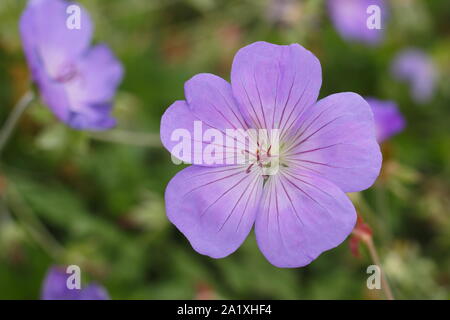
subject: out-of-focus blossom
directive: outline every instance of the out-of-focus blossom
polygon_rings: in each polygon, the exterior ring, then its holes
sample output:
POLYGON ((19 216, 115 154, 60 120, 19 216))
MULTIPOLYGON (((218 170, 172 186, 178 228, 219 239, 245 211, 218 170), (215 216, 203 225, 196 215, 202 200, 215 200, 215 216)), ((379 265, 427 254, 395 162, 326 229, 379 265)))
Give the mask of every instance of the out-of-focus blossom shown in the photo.
POLYGON ((400 112, 395 102, 391 101, 384 101, 369 97, 366 98, 366 100, 371 107, 374 115, 376 136, 377 136, 377 141, 380 143, 388 139, 392 136, 400 132, 404 129, 405 125, 405 120, 403 116, 400 112))
POLYGON ((46 300, 108 300, 109 298, 108 294, 102 286, 92 283, 79 289, 69 289, 67 285, 67 281, 70 274, 66 273, 64 268, 53 266, 49 270, 43 283, 41 295, 41 299, 46 300))
MULTIPOLYGON (((178 173, 167 185, 165 196, 168 219, 188 238, 195 251, 216 258, 222 258, 232 253, 241 245, 254 225, 259 248, 272 264, 279 267, 299 267, 309 264, 323 252, 339 245, 352 232, 356 219, 355 209, 345 193, 359 191, 370 187, 378 176, 381 165, 381 152, 375 136, 373 115, 367 102, 357 94, 349 92, 334 94, 317 101, 322 80, 320 61, 310 52, 298 44, 280 46, 264 42, 257 42, 240 49, 234 58, 231 74, 231 84, 221 78, 211 74, 198 74, 184 84, 186 101, 177 101, 167 109, 161 120, 161 141, 174 157, 180 157, 175 148, 180 144, 172 138, 179 129, 190 136, 189 146, 206 143, 196 139, 199 123, 220 133, 230 130, 262 130, 270 135, 275 131, 279 133, 277 141, 250 135, 251 143, 233 146, 215 140, 213 145, 221 147, 227 158, 235 159, 241 155, 248 155, 244 161, 218 164, 189 159, 190 147, 183 151, 184 160, 194 164, 178 173)), ((194 147, 195 156, 204 151, 194 147)))
POLYGON ((372 45, 378 44, 384 38, 384 29, 388 14, 388 10, 384 0, 328 0, 328 11, 334 26, 344 39, 351 41, 363 42, 372 45), (368 27, 368 20, 372 15, 372 11, 368 12, 368 8, 373 5, 377 6, 380 10, 380 29, 374 28, 372 29, 368 27))
POLYGON ((419 103, 424 103, 428 101, 432 98, 435 88, 437 75, 437 71, 431 59, 426 53, 419 49, 414 49, 410 48, 402 51, 394 58, 391 69, 395 78, 409 83, 411 95, 414 100, 419 103))
POLYGON ((32 74, 33 79, 39 88, 43 100, 58 118, 74 129, 103 130, 114 126, 116 122, 111 116, 112 101, 117 87, 122 78, 123 71, 121 65, 106 45, 89 46, 93 27, 89 15, 82 7, 77 4, 73 8, 79 8, 79 28, 68 25, 72 14, 77 15, 76 11, 67 10, 69 6, 75 4, 60 0, 30 0, 20 20, 20 30, 24 49, 32 74))

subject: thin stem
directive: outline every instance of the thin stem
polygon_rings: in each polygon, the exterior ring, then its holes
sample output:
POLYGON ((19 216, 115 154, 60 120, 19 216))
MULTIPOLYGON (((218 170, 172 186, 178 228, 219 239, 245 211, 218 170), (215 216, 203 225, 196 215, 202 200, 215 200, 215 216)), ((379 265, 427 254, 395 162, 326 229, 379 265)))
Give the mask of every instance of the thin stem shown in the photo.
POLYGON ((383 234, 383 237, 386 236, 385 225, 380 219, 379 217, 367 202, 366 198, 361 194, 353 194, 355 195, 351 198, 356 207, 359 211, 360 212, 364 212, 368 222, 372 225, 378 230, 382 230, 383 234))
POLYGON ((8 195, 9 203, 12 207, 12 212, 30 235, 43 250, 56 261, 61 261, 64 250, 63 246, 55 239, 40 220, 36 217, 32 211, 24 202, 21 198, 17 190, 9 184, 8 191, 8 195))
POLYGON ((32 91, 27 91, 21 99, 17 103, 4 125, 0 132, 0 154, 5 146, 14 130, 21 116, 33 100, 34 99, 34 95, 32 91))
POLYGON ((380 229, 383 230, 383 239, 387 242, 391 241, 392 235, 391 231, 392 221, 392 217, 389 213, 389 205, 385 186, 380 182, 375 185, 375 196, 376 200, 377 212, 381 212, 380 217, 383 222, 383 228, 380 229))
POLYGON ((137 146, 146 147, 161 147, 160 137, 156 134, 152 134, 133 132, 126 131, 120 130, 109 130, 111 131, 97 132, 89 132, 89 137, 96 140, 108 142, 118 143, 137 146))
POLYGON ((364 237, 363 240, 364 242, 367 246, 371 257, 374 264, 378 266, 381 270, 381 280, 382 288, 384 292, 387 299, 390 300, 394 300, 394 298, 390 287, 387 279, 383 270, 381 266, 381 263, 376 249, 373 241, 372 237, 364 237))

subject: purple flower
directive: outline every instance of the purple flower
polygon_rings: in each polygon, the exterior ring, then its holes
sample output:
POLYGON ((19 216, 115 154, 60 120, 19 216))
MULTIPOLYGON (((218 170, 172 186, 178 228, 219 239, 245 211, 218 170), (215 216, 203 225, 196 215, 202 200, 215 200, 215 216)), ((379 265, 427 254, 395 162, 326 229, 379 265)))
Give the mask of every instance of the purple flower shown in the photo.
POLYGON ((384 31, 383 31, 388 12, 384 0, 328 0, 328 10, 334 26, 344 39, 351 41, 363 42, 372 45, 378 44, 384 38, 384 31), (378 6, 380 10, 380 29, 374 28, 370 29, 368 26, 368 18, 371 21, 370 17, 374 14, 371 10, 368 13, 368 8, 372 5, 378 6))
POLYGON ((399 53, 392 62, 392 72, 395 78, 408 82, 410 86, 411 95, 416 102, 423 103, 428 101, 432 96, 434 92, 436 80, 437 72, 433 63, 426 53, 418 49, 406 49, 399 53))
MULTIPOLYGON (((239 50, 234 59, 231 74, 231 84, 221 78, 211 74, 198 74, 184 84, 186 101, 177 101, 167 109, 161 120, 161 141, 174 157, 179 157, 176 135, 181 130, 194 138, 187 146, 198 145, 198 122, 227 136, 230 129, 263 129, 279 132, 278 151, 274 150, 271 139, 235 146, 234 155, 249 154, 246 163, 220 164, 195 161, 199 148, 183 151, 184 161, 193 155, 195 164, 181 171, 168 183, 165 196, 168 219, 186 236, 196 251, 214 258, 222 258, 232 253, 241 245, 254 225, 258 246, 268 260, 277 267, 297 267, 306 265, 323 252, 340 244, 352 232, 356 219, 355 209, 345 193, 360 191, 371 186, 379 174, 381 163, 381 154, 375 135, 373 116, 369 106, 363 98, 352 92, 334 94, 317 101, 322 80, 320 62, 312 53, 297 44, 281 46, 263 42, 256 42, 239 50)), ((216 139, 213 146, 221 145, 221 140, 216 139)), ((227 156, 229 146, 226 142, 224 149, 227 156)))
POLYGON ((80 6, 76 5, 79 10, 79 29, 69 26, 72 12, 68 7, 75 4, 59 0, 30 0, 20 20, 20 30, 24 49, 32 74, 33 79, 39 87, 43 100, 60 120, 75 129, 100 130, 107 129, 115 125, 116 121, 110 115, 112 106, 111 101, 115 93, 116 88, 121 81, 123 72, 122 67, 108 47, 104 45, 89 47, 93 27, 88 13, 80 6))
POLYGON ((109 298, 108 294, 102 286, 95 284, 90 284, 79 289, 68 289, 67 284, 67 280, 70 275, 66 273, 64 268, 54 266, 50 268, 44 281, 41 295, 41 299, 46 300, 108 300, 109 298))
POLYGON ((395 102, 391 101, 383 101, 373 98, 365 98, 371 107, 374 115, 376 136, 377 136, 377 141, 380 143, 388 139, 392 136, 404 130, 405 124, 405 120, 403 116, 400 112, 395 102))

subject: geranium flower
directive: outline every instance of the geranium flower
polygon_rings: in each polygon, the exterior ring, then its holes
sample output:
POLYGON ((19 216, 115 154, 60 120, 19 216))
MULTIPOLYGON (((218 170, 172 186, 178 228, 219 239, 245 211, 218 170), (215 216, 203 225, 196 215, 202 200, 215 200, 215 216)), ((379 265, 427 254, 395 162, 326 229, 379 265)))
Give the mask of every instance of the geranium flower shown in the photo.
POLYGON ((328 0, 328 11, 331 19, 336 29, 343 38, 349 41, 354 41, 366 43, 370 45, 378 44, 384 37, 384 29, 387 18, 388 11, 386 6, 384 0, 328 0), (369 29, 367 25, 367 21, 370 16, 367 12, 368 6, 375 5, 380 8, 380 19, 381 24, 380 29, 369 29))
POLYGON ((424 103, 428 101, 432 98, 435 88, 437 75, 437 71, 431 59, 426 53, 419 49, 410 48, 400 52, 394 59, 392 63, 391 70, 395 78, 409 83, 411 95, 414 100, 419 103, 424 103))
POLYGON ((70 274, 67 274, 63 268, 52 266, 49 270, 43 283, 41 299, 46 300, 109 300, 108 294, 102 286, 95 284, 90 284, 79 289, 74 288, 70 290, 67 286, 67 281, 70 274))
MULTIPOLYGON (((196 251, 214 258, 222 258, 232 253, 242 244, 254 225, 259 248, 271 263, 279 267, 297 267, 307 265, 324 251, 337 246, 351 233, 356 221, 355 209, 345 193, 360 191, 371 186, 379 174, 381 163, 381 154, 375 135, 373 116, 368 103, 360 96, 352 92, 334 94, 317 101, 322 80, 320 62, 311 52, 296 44, 281 46, 263 42, 256 42, 239 50, 234 59, 231 74, 231 84, 221 78, 211 74, 198 74, 184 84, 186 101, 177 101, 167 109, 161 120, 161 140, 174 157, 179 156, 179 141, 174 141, 174 132, 189 132, 194 142, 187 144, 191 149, 183 153, 183 160, 188 161, 190 155, 195 157, 199 150, 191 147, 197 143, 196 121, 226 134, 228 129, 266 129, 279 131, 278 151, 271 144, 272 139, 236 146, 234 151, 237 156, 244 153, 250 155, 245 163, 223 164, 199 162, 180 171, 168 184, 165 195, 166 209, 169 220, 186 236, 196 251), (271 173, 266 170, 273 167, 278 168, 271 173)), ((204 138, 201 146, 208 146, 204 138)), ((213 140, 216 146, 220 141, 213 140)))
POLYGON ((103 130, 114 126, 116 122, 110 115, 112 106, 111 101, 122 78, 123 70, 120 64, 106 45, 89 46, 93 27, 88 13, 80 6, 80 28, 69 28, 67 22, 70 16, 66 11, 69 6, 74 4, 61 0, 30 0, 20 20, 20 29, 23 45, 27 60, 31 70, 33 79, 39 88, 43 100, 60 120, 75 129, 103 130))
POLYGON ((404 130, 405 124, 405 120, 403 116, 400 112, 395 102, 391 101, 384 101, 369 97, 365 99, 371 107, 374 115, 376 136, 377 136, 377 141, 380 143, 388 139, 392 136, 404 130))

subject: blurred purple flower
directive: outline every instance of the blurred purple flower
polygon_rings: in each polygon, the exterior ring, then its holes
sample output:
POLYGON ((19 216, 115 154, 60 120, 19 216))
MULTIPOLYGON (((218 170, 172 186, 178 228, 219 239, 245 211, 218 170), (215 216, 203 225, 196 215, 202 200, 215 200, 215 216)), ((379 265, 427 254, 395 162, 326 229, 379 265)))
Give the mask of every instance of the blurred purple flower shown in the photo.
POLYGON ((31 70, 33 79, 39 87, 43 100, 59 119, 74 129, 103 130, 114 126, 116 122, 111 116, 112 100, 118 85, 121 81, 123 72, 121 64, 106 45, 89 46, 93 27, 88 13, 80 6, 80 28, 70 29, 66 24, 70 14, 66 12, 68 6, 74 4, 61 0, 30 0, 20 20, 20 30, 26 57, 31 70))
POLYGON ((384 28, 388 13, 384 0, 328 0, 328 10, 332 21, 335 27, 344 39, 351 41, 363 42, 372 45, 378 44, 384 38, 384 28), (367 25, 367 20, 371 14, 367 13, 367 8, 372 5, 377 5, 380 9, 381 29, 369 29, 367 25))
POLYGON ((392 136, 404 130, 405 124, 405 120, 403 116, 400 112, 395 102, 391 101, 384 101, 369 97, 365 98, 371 107, 374 115, 376 136, 377 136, 377 141, 380 143, 388 139, 392 136))
POLYGON ((49 270, 44 281, 41 296, 41 300, 109 300, 108 294, 102 286, 95 284, 90 284, 80 289, 67 289, 67 280, 70 275, 66 273, 64 268, 53 266, 49 270))
POLYGON ((399 53, 393 60, 391 69, 394 76, 397 80, 407 81, 410 86, 410 91, 413 98, 416 102, 421 103, 429 101, 434 93, 437 74, 437 71, 430 57, 424 52, 418 49, 406 49, 399 53))
POLYGON ((279 267, 297 267, 307 265, 323 252, 339 245, 352 232, 356 219, 355 209, 345 193, 360 191, 371 186, 379 174, 381 163, 381 154, 375 135, 373 115, 367 102, 357 94, 351 92, 334 94, 317 101, 322 80, 320 62, 311 52, 296 44, 281 46, 263 42, 256 42, 239 50, 234 59, 231 74, 231 84, 221 78, 211 74, 198 74, 184 84, 186 101, 177 101, 167 109, 161 120, 161 139, 165 147, 176 157, 175 147, 178 143, 171 139, 174 131, 181 128, 195 137, 195 120, 222 132, 231 129, 279 129, 279 152, 273 152, 271 143, 255 143, 256 149, 235 150, 236 154, 245 153, 253 155, 246 164, 222 165, 203 163, 191 166, 179 172, 168 184, 165 195, 167 217, 188 239, 196 251, 214 258, 222 258, 232 253, 241 245, 254 225, 259 248, 271 263, 279 267), (266 170, 274 165, 279 170, 268 176, 266 170))

